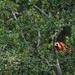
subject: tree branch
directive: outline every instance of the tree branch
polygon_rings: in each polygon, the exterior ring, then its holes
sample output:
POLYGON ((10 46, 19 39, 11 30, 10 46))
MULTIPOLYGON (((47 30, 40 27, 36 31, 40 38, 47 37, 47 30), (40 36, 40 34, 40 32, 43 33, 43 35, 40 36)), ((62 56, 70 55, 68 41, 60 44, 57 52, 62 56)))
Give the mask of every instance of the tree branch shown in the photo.
POLYGON ((68 12, 70 12, 71 0, 69 0, 68 5, 68 12))
MULTIPOLYGON (((40 33, 40 29, 38 27, 38 35, 37 46, 37 51, 40 43, 40 38, 41 34, 40 33)), ((39 53, 39 50, 38 52, 41 59, 45 60, 46 63, 49 67, 49 63, 47 59, 39 53)))
POLYGON ((58 59, 57 60, 56 66, 58 71, 58 75, 62 75, 61 68, 60 70, 60 65, 58 59))
POLYGON ((48 18, 52 17, 51 16, 50 14, 50 16, 45 13, 45 12, 35 5, 33 6, 37 9, 48 18))
POLYGON ((41 37, 39 27, 38 29, 38 35, 37 46, 38 49, 40 42, 40 35, 41 37))
MULTIPOLYGON (((49 15, 47 14, 41 9, 37 6, 35 5, 32 6, 37 9, 48 18, 52 17, 51 16, 51 12, 49 12, 49 15)), ((31 0, 28 1, 31 2, 31 0)))
POLYGON ((54 47, 54 43, 56 42, 56 38, 57 38, 61 31, 62 30, 58 30, 60 31, 55 33, 55 37, 52 37, 52 48, 54 56, 54 58, 56 61, 56 65, 58 73, 58 75, 62 75, 61 69, 60 66, 57 55, 56 50, 54 47))
POLYGON ((49 62, 44 56, 40 56, 41 59, 45 60, 46 64, 49 66, 50 66, 49 62))
POLYGON ((23 33, 22 38, 24 39, 24 43, 30 48, 30 47, 27 43, 26 39, 25 38, 23 33))
POLYGON ((17 20, 16 14, 15 14, 13 10, 11 10, 15 20, 17 20))

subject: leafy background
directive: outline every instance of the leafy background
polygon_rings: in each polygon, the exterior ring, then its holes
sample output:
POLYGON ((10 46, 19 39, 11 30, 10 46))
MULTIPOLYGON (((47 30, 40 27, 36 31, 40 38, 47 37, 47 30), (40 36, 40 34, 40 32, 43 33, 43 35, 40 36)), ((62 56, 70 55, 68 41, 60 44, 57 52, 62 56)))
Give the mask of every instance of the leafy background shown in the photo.
MULTIPOLYGON (((43 0, 45 1, 37 0, 0 0, 0 74, 3 75, 41 75, 53 75, 58 74, 56 66, 55 60, 53 57, 52 42, 52 37, 55 37, 55 33, 60 31, 59 30, 61 29, 61 31, 57 38, 57 41, 60 42, 62 41, 63 42, 69 47, 73 49, 75 49, 75 1, 73 0, 43 0)), ((61 51, 60 54, 61 55, 58 55, 59 62, 61 70, 63 75, 74 75, 75 73, 75 51, 66 51, 65 55, 64 53, 63 55, 61 51)))

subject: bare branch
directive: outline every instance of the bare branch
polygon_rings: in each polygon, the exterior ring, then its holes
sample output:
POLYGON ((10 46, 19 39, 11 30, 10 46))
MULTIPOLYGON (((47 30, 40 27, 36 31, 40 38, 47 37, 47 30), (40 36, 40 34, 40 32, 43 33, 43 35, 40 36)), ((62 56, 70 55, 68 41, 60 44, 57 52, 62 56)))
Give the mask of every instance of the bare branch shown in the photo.
POLYGON ((23 38, 26 45, 30 48, 30 47, 27 43, 26 39, 25 38, 23 33, 22 38, 23 38))
POLYGON ((50 16, 45 13, 45 12, 35 5, 33 6, 37 9, 48 18, 50 18, 50 16))
POLYGON ((70 12, 71 0, 69 0, 68 7, 68 12, 70 12))
POLYGON ((59 63, 58 58, 57 61, 56 66, 58 71, 58 75, 62 75, 62 74, 59 63))
POLYGON ((55 42, 57 38, 59 34, 60 34, 62 30, 60 28, 59 32, 55 32, 55 42))
POLYGON ((54 56, 56 56, 56 51, 54 47, 54 42, 57 41, 53 38, 55 37, 52 37, 52 48, 54 56))
POLYGON ((51 12, 49 12, 49 19, 52 15, 51 12))
POLYGON ((52 37, 52 48, 54 56, 54 59, 56 59, 56 65, 58 73, 58 75, 62 75, 62 74, 59 62, 57 56, 56 49, 54 47, 54 43, 56 42, 56 38, 57 38, 61 31, 61 28, 58 33, 57 31, 55 34, 55 37, 52 37))
POLYGON ((13 10, 11 10, 15 20, 17 20, 17 18, 13 10))
POLYGON ((38 27, 38 36, 37 47, 38 49, 40 42, 40 31, 38 27))
POLYGON ((45 60, 47 65, 50 66, 49 61, 43 56, 39 56, 44 60, 45 60))
MULTIPOLYGON (((47 14, 41 9, 37 6, 35 5, 32 6, 37 9, 48 18, 52 17, 51 16, 51 12, 49 12, 49 15, 47 14)), ((31 2, 31 0, 28 1, 31 2)))

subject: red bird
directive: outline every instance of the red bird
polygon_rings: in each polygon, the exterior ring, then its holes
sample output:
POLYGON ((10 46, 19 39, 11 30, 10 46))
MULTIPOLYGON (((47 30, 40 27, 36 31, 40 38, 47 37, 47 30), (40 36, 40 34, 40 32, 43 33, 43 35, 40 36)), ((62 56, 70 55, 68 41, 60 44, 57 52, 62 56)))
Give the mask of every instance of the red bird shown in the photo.
POLYGON ((54 47, 59 51, 63 50, 62 51, 64 54, 65 52, 65 50, 73 50, 75 49, 71 49, 67 47, 64 43, 60 42, 61 43, 56 42, 55 44, 54 42, 54 47))

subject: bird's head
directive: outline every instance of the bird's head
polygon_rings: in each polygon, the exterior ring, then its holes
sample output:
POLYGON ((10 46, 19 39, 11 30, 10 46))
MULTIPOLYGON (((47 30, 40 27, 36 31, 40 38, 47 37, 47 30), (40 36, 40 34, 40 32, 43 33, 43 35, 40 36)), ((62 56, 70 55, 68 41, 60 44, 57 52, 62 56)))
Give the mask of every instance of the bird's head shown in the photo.
POLYGON ((55 41, 54 46, 57 50, 61 50, 62 48, 63 47, 59 44, 61 43, 56 42, 55 41))
POLYGON ((58 48, 59 43, 57 42, 55 43, 54 44, 55 48, 58 48))

